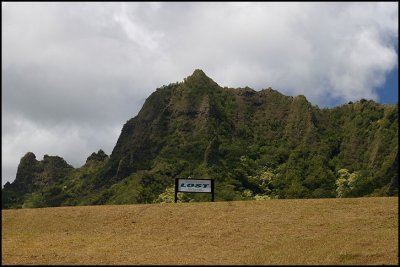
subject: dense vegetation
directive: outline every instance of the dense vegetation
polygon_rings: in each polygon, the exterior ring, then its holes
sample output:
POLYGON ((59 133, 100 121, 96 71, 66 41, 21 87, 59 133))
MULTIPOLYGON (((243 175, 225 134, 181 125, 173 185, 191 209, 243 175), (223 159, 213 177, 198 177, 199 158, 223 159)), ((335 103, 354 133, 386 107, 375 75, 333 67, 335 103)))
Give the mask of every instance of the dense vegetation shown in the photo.
MULTIPOLYGON (((321 109, 310 104, 304 96, 289 97, 269 88, 257 92, 247 87, 236 89, 221 87, 199 70, 195 70, 193 74, 180 83, 173 83, 158 89, 148 98, 137 116, 127 121, 122 129, 121 134, 111 155, 107 156, 102 150, 89 156, 86 163, 76 170, 59 157, 45 156, 42 161, 37 161, 35 155, 29 151, 21 160, 15 181, 3 186, 2 208, 79 205, 172 202, 174 178, 215 178, 216 200, 266 199, 273 198, 321 198, 398 195, 398 105, 384 105, 365 99, 330 109, 321 109)), ((210 199, 208 194, 179 194, 180 201, 199 201, 210 199)))

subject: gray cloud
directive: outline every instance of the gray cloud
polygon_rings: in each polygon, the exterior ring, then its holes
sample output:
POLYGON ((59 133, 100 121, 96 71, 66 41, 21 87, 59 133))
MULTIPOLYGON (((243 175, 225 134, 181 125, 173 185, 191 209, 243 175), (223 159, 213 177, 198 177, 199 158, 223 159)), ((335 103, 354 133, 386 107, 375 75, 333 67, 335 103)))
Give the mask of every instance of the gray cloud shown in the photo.
POLYGON ((45 154, 61 156, 76 167, 81 166, 88 155, 101 148, 110 154, 125 121, 136 115, 146 98, 158 87, 171 82, 180 81, 199 67, 222 86, 239 87, 249 86, 258 90, 269 86, 288 95, 304 94, 314 105, 329 106, 363 98, 379 100, 377 88, 384 83, 386 74, 397 66, 398 26, 398 2, 342 3, 216 3, 212 2, 194 3, 134 3, 105 3, 81 2, 54 3, 2 2, 2 159, 2 184, 13 180, 19 160, 28 150, 34 152, 39 159, 45 154))

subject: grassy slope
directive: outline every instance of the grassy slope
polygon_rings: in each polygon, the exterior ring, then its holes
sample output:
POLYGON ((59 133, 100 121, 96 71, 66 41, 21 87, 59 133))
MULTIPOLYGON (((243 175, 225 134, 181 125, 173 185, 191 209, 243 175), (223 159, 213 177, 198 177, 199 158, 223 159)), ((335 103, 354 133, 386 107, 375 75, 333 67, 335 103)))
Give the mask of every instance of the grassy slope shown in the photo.
POLYGON ((90 206, 11 210, 2 210, 2 264, 398 264, 398 197, 386 198, 377 198, 327 199, 280 200, 256 201, 130 205, 90 206))

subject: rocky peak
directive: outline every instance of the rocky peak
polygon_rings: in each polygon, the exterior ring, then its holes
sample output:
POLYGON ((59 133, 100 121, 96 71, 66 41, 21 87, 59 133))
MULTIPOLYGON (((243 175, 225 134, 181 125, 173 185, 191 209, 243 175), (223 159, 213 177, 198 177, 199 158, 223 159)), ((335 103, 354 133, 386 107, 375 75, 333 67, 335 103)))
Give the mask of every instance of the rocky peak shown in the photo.
POLYGON ((88 163, 90 161, 98 161, 102 162, 103 161, 107 158, 108 158, 108 155, 101 149, 96 153, 94 152, 87 158, 86 163, 88 163))
POLYGON ((22 157, 18 166, 16 177, 16 180, 15 180, 17 184, 21 183, 22 184, 30 184, 32 179, 31 176, 32 174, 40 169, 39 165, 39 161, 36 160, 36 157, 34 153, 30 152, 28 152, 22 157))
POLYGON ((196 69, 193 73, 193 74, 184 79, 184 84, 189 87, 191 87, 205 89, 206 89, 212 88, 219 85, 215 82, 205 74, 202 70, 198 69, 196 69))
POLYGON ((66 162, 62 157, 56 156, 50 156, 46 154, 41 161, 36 160, 35 153, 29 152, 22 157, 18 166, 16 177, 15 181, 11 184, 12 189, 17 190, 24 193, 41 188, 45 185, 52 182, 57 181, 61 179, 67 175, 69 171, 74 168, 66 162))

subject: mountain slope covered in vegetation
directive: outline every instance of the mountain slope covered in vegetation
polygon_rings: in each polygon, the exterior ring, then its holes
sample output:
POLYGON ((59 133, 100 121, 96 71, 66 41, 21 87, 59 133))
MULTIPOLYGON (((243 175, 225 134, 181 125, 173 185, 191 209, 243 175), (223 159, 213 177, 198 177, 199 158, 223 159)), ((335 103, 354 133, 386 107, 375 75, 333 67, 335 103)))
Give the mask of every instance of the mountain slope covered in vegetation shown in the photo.
MULTIPOLYGON (((138 115, 126 122, 110 157, 101 150, 91 155, 82 167, 74 169, 61 158, 47 156, 41 161, 37 161, 35 155, 29 151, 21 160, 15 181, 4 185, 2 203, 3 208, 103 204, 148 203, 172 201, 174 178, 215 178, 216 200, 263 199, 274 198, 320 198, 374 196, 390 196, 398 193, 398 105, 384 105, 365 99, 330 109, 314 106, 302 95, 294 97, 284 95, 270 88, 259 91, 246 87, 234 89, 220 86, 198 69, 181 83, 173 83, 159 88, 148 97, 138 115)), ((181 194, 180 201, 199 201, 210 199, 207 194, 181 194)))

